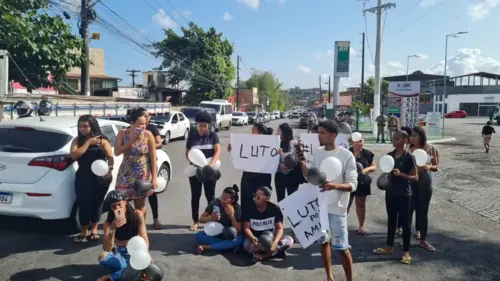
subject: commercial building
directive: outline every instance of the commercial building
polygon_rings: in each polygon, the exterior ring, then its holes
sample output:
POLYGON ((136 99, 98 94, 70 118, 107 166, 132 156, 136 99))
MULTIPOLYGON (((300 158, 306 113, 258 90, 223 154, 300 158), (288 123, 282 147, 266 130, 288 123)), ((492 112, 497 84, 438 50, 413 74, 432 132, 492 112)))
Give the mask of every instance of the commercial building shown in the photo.
POLYGON ((237 92, 235 88, 234 90, 234 94, 228 100, 233 106, 233 110, 238 111, 251 111, 255 109, 255 107, 262 107, 259 103, 258 88, 253 87, 255 88, 249 89, 239 89, 239 109, 236 108, 237 92))

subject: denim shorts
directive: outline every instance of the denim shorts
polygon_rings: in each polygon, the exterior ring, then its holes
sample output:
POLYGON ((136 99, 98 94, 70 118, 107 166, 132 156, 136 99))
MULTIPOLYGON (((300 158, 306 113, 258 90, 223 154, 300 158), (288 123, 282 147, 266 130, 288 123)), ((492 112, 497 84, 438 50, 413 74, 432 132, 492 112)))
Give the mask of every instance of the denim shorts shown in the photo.
POLYGON ((105 258, 99 261, 100 266, 106 269, 110 272, 109 276, 112 281, 118 281, 120 280, 124 270, 128 267, 130 260, 130 256, 128 252, 126 247, 122 246, 119 246, 114 248, 113 252, 108 252, 105 258))
POLYGON ((329 220, 329 224, 331 236, 331 246, 333 250, 340 250, 342 251, 351 248, 348 241, 348 232, 347 215, 338 215, 329 213, 328 216, 329 220))

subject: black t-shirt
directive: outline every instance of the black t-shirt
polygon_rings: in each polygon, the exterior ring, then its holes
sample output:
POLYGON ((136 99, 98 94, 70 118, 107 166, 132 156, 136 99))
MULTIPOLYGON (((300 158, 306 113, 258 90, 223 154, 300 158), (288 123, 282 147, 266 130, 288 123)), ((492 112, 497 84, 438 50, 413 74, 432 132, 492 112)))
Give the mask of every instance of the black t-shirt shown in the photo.
POLYGON ((204 154, 206 158, 210 158, 215 154, 214 149, 215 145, 220 143, 218 135, 215 132, 209 131, 206 135, 200 136, 197 130, 194 130, 189 136, 186 142, 186 149, 197 149, 201 150, 204 154))
MULTIPOLYGON (((358 162, 362 164, 363 168, 366 168, 370 166, 373 162, 374 158, 374 154, 370 151, 363 148, 355 158, 356 162, 358 162)), ((358 173, 358 184, 362 182, 367 184, 370 185, 372 181, 364 180, 360 180, 360 178, 365 177, 369 177, 368 175, 364 175, 360 173, 359 175, 358 173)), ((349 150, 354 155, 352 146, 349 150)))
MULTIPOLYGON (((400 196, 411 196, 411 186, 410 181, 398 176, 394 176, 391 171, 391 188, 386 191, 393 195, 400 196)), ((396 159, 395 155, 396 151, 395 150, 387 154, 394 158, 395 162, 394 169, 399 169, 400 172, 410 175, 412 170, 415 169, 415 163, 413 157, 409 152, 405 152, 402 156, 396 159)))
MULTIPOLYGON (((209 203, 205 210, 209 215, 212 215, 214 208, 217 209, 221 217, 219 221, 222 225, 227 226, 232 226, 231 220, 227 214, 222 206, 220 198, 215 199, 209 203)), ((239 204, 235 203, 233 206, 235 213, 235 217, 238 222, 241 222, 241 208, 239 204)))
POLYGON ((160 136, 160 133, 156 125, 152 124, 148 124, 146 127, 146 130, 150 131, 155 138, 158 136, 160 136))
POLYGON ((492 133, 496 133, 493 127, 488 125, 487 125, 483 127, 482 132, 483 135, 491 135, 492 133))
POLYGON ((278 206, 273 203, 269 202, 264 212, 259 212, 256 207, 255 204, 251 204, 248 209, 245 210, 243 217, 243 222, 250 222, 250 227, 252 232, 255 237, 259 237, 263 232, 268 231, 273 231, 276 222, 283 222, 283 216, 278 206))

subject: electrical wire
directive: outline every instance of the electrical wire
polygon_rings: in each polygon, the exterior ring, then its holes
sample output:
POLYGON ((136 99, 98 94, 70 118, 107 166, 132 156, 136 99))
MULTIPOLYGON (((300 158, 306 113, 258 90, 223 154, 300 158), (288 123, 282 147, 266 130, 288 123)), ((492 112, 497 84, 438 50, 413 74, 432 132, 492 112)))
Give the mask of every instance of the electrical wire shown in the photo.
MULTIPOLYGON (((425 0, 420 0, 417 4, 405 12, 403 13, 397 18, 388 25, 387 28, 389 28, 396 22, 412 11, 414 11, 416 7, 417 7, 425 0)), ((401 5, 404 1, 400 3, 401 5)))
POLYGON ((184 19, 184 20, 189 26, 189 22, 183 15, 170 0, 167 0, 168 3, 174 8, 180 17, 184 19))
POLYGON ((240 56, 240 61, 243 65, 246 70, 248 71, 251 76, 255 74, 253 70, 252 72, 247 66, 241 57, 240 56))
POLYGON ((38 94, 43 95, 37 90, 38 88, 33 85, 33 84, 27 76, 19 66, 15 60, 14 59, 8 51, 7 54, 8 56, 14 64, 18 70, 26 80, 38 94))

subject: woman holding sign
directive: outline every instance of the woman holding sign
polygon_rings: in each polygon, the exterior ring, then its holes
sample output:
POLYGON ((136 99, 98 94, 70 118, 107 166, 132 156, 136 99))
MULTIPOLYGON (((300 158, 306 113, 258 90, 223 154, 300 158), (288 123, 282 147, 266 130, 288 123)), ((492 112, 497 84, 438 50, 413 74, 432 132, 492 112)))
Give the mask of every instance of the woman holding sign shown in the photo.
MULTIPOLYGON (((242 175, 241 184, 241 206, 244 213, 248 205, 252 205, 252 201, 253 195, 259 187, 265 186, 271 188, 272 174, 257 173, 244 171, 242 175)), ((267 127, 261 123, 255 123, 251 130, 251 134, 269 135, 273 135, 273 129, 267 127)), ((228 146, 228 151, 231 152, 231 143, 228 146)))
MULTIPOLYGON (((209 130, 209 127, 212 122, 210 114, 205 111, 201 111, 195 115, 195 121, 197 124, 197 130, 192 132, 189 136, 186 142, 186 151, 185 155, 189 162, 188 154, 191 149, 199 149, 207 159, 212 158, 211 162, 207 164, 214 166, 220 156, 220 145, 218 135, 214 132, 209 130)), ((204 189, 205 196, 208 204, 215 199, 215 193, 216 181, 208 180, 201 182, 198 180, 196 176, 191 176, 189 180, 191 191, 191 207, 193 224, 190 228, 191 231, 197 231, 199 224, 199 203, 202 192, 202 189, 204 189)))

